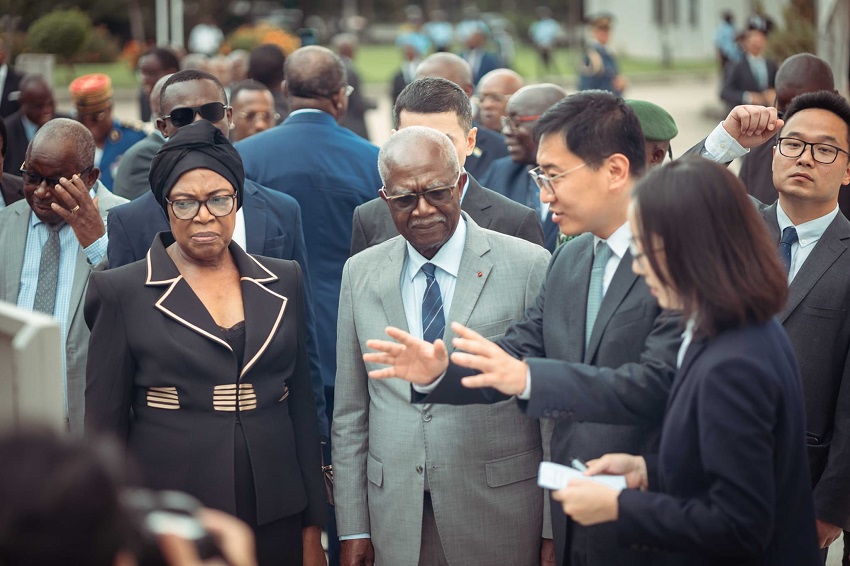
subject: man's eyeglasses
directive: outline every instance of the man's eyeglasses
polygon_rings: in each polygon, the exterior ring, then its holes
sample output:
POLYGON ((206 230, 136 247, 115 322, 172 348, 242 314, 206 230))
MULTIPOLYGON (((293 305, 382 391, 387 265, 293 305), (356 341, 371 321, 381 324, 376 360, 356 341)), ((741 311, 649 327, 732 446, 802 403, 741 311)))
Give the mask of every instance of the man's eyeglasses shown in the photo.
POLYGON ((452 201, 453 196, 452 192, 460 179, 460 176, 454 184, 449 186, 437 187, 416 193, 407 193, 399 195, 389 195, 383 186, 379 192, 386 201, 398 212, 410 212, 417 208, 420 198, 424 198, 432 206, 439 207, 447 204, 452 201))
POLYGON ((276 122, 281 118, 280 114, 276 112, 254 111, 249 112, 241 111, 236 114, 240 119, 253 122, 259 119, 262 121, 271 121, 276 122))
POLYGON ((576 171, 588 165, 585 161, 579 165, 556 175, 549 177, 544 174, 539 166, 527 172, 538 187, 542 190, 546 190, 549 194, 554 195, 553 181, 559 178, 576 171))
POLYGON ((849 152, 841 148, 830 144, 822 143, 813 143, 790 137, 783 137, 778 140, 777 147, 781 155, 791 158, 800 157, 805 150, 806 146, 809 146, 812 157, 816 162, 823 164, 830 164, 834 163, 840 152, 850 156, 849 152))
POLYGON ((181 220, 191 220, 198 214, 201 205, 204 205, 212 216, 221 217, 229 215, 233 210, 237 195, 231 194, 229 195, 217 195, 201 201, 192 199, 184 199, 170 200, 166 198, 166 202, 170 205, 173 213, 175 217, 181 220))
POLYGON ((474 96, 478 102, 482 104, 490 100, 496 103, 503 103, 510 97, 507 95, 496 93, 479 93, 474 96))
POLYGON ((197 107, 188 107, 174 108, 169 115, 163 116, 163 120, 170 119, 174 127, 179 128, 191 124, 198 113, 204 119, 211 122, 218 122, 224 118, 226 111, 230 107, 220 102, 210 102, 197 107))
POLYGON ((513 131, 519 129, 523 123, 524 124, 538 120, 542 116, 538 115, 529 115, 525 116, 516 116, 512 118, 503 115, 500 119, 502 128, 507 128, 513 131))
MULTIPOLYGON (((43 176, 33 171, 27 170, 25 167, 26 163, 25 162, 20 166, 20 170, 24 184, 40 186, 42 182, 47 182, 48 187, 52 188, 59 184, 59 177, 53 177, 43 176)), ((89 166, 77 174, 81 177, 85 175, 93 169, 93 166, 89 166)), ((73 175, 62 176, 69 180, 73 175)))

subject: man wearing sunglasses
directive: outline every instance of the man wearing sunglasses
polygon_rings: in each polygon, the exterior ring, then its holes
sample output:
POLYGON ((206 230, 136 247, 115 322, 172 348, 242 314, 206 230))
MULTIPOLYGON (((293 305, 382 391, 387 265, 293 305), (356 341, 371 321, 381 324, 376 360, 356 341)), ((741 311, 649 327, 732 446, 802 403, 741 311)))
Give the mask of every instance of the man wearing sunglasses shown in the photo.
POLYGON ((543 230, 546 248, 551 252, 555 250, 560 232, 557 224, 552 221, 547 205, 541 201, 539 188, 528 173, 537 163, 537 143, 534 137, 534 127, 541 115, 553 105, 568 95, 561 87, 549 83, 527 86, 520 89, 509 99, 507 107, 507 115, 501 118, 501 132, 504 137, 509 155, 496 160, 491 164, 482 181, 484 185, 509 198, 534 210, 543 230))
MULTIPOLYGON (((304 271, 308 332, 308 351, 321 433, 326 439, 329 435, 329 427, 324 405, 324 392, 319 366, 312 296, 299 206, 292 198, 262 186, 246 178, 242 206, 238 211, 233 239, 248 253, 298 261, 304 271)), ((198 120, 209 120, 227 136, 230 129, 231 113, 223 86, 214 75, 198 70, 182 70, 166 80, 160 94, 160 111, 163 116, 157 119, 157 126, 163 137, 168 138, 179 128, 198 120)), ((149 189, 145 194, 126 205, 113 210, 109 217, 109 267, 113 268, 144 259, 157 232, 170 231, 168 219, 153 193, 149 189)))
POLYGON ((336 393, 333 428, 336 510, 344 566, 399 564, 486 566, 497 564, 528 566, 541 564, 544 502, 534 478, 544 451, 539 421, 523 416, 512 399, 489 407, 412 406, 409 387, 399 382, 369 380, 366 373, 377 366, 363 362, 367 339, 381 336, 388 325, 400 326, 428 342, 439 340, 451 345, 450 321, 462 321, 488 336, 497 336, 532 303, 543 278, 549 254, 538 245, 479 227, 460 207, 460 191, 466 180, 449 138, 436 129, 412 125, 395 133, 380 151, 379 166, 384 185, 379 194, 402 238, 394 238, 353 256, 345 265, 340 299, 336 393))
POLYGON ((110 193, 98 179, 100 171, 94 166, 95 142, 90 132, 78 122, 67 118, 56 118, 43 125, 34 136, 21 169, 25 199, 0 210, 0 300, 53 317, 59 325, 64 353, 63 367, 65 374, 65 410, 71 432, 82 433, 84 405, 85 374, 89 332, 83 318, 83 301, 89 272, 106 268, 107 237, 104 224, 108 210, 128 201, 110 193))

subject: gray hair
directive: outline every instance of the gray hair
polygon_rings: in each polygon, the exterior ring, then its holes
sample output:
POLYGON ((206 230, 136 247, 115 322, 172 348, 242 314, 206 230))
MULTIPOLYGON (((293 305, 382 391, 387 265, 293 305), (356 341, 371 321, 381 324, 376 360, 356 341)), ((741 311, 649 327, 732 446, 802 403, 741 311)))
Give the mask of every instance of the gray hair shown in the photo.
POLYGON ((94 165, 95 151, 95 141, 92 134, 87 127, 75 120, 66 118, 54 118, 43 125, 36 133, 27 150, 26 157, 29 158, 33 148, 40 144, 60 144, 67 143, 69 147, 73 148, 76 162, 79 169, 83 170, 94 165))
POLYGON ((447 136, 437 130, 428 127, 418 126, 411 126, 397 131, 384 144, 379 153, 378 162, 379 172, 384 186, 391 173, 392 166, 400 161, 404 156, 413 152, 421 151, 422 147, 429 144, 438 148, 440 162, 434 163, 435 167, 443 165, 452 169, 454 178, 461 174, 456 150, 447 136))

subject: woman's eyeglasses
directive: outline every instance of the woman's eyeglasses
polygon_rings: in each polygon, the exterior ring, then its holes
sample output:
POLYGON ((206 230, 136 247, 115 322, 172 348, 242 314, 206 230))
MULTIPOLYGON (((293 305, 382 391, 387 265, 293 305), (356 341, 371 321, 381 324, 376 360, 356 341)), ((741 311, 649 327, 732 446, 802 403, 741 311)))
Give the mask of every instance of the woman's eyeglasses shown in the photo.
POLYGON ((181 220, 189 220, 195 218, 199 211, 201 205, 204 205, 212 216, 219 217, 227 216, 232 212, 237 196, 235 193, 228 195, 217 195, 201 201, 192 199, 184 199, 170 200, 166 198, 166 202, 170 205, 173 213, 175 217, 181 220))

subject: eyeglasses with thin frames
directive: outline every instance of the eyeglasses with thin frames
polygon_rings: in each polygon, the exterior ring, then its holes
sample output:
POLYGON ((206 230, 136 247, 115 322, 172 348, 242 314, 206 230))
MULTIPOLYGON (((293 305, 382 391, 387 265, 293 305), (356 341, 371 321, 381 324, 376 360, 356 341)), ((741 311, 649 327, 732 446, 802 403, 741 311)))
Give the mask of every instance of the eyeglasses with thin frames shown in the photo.
POLYGON ((437 187, 414 193, 407 193, 399 195, 389 195, 384 186, 378 191, 382 196, 393 208, 399 212, 409 212, 415 210, 419 203, 419 198, 424 198, 432 206, 438 207, 448 204, 452 199, 452 191, 457 187, 460 177, 460 175, 453 185, 437 187))
POLYGON ((539 166, 527 172, 534 181, 537 186, 542 190, 546 190, 549 194, 554 196, 554 192, 553 181, 576 171, 588 165, 586 162, 583 162, 577 166, 556 175, 550 177, 543 174, 540 166, 539 166))
POLYGON ((517 130, 524 124, 538 120, 542 115, 528 115, 526 116, 516 116, 512 118, 507 116, 503 116, 500 118, 500 122, 503 129, 507 128, 513 131, 517 130))
POLYGON ((235 194, 227 195, 215 195, 205 200, 185 199, 179 199, 173 200, 165 199, 170 206, 175 217, 181 220, 190 220, 196 217, 200 210, 200 206, 204 205, 209 213, 215 217, 221 217, 229 215, 233 210, 237 195, 235 194))
POLYGON ((791 158, 796 158, 801 156, 808 145, 813 159, 817 162, 823 164, 831 164, 835 162, 840 151, 850 158, 850 153, 842 148, 826 143, 814 143, 791 137, 783 137, 778 139, 777 147, 781 155, 791 158))
POLYGON ((253 122, 257 120, 277 122, 280 118, 280 114, 276 112, 254 111, 241 111, 236 114, 241 119, 249 122, 253 122))
MULTIPOLYGON (((52 188, 59 184, 59 177, 53 177, 43 176, 35 172, 25 169, 26 162, 23 162, 20 168, 22 175, 23 183, 30 185, 40 186, 42 182, 46 182, 48 187, 52 188)), ((93 169, 93 165, 87 167, 78 173, 81 178, 93 169)), ((67 179, 71 179, 73 175, 63 176, 67 179)))

